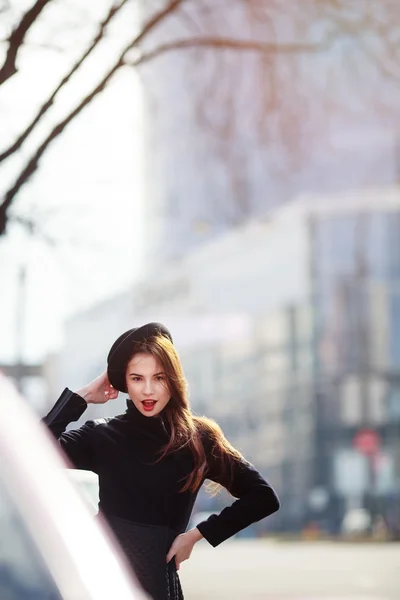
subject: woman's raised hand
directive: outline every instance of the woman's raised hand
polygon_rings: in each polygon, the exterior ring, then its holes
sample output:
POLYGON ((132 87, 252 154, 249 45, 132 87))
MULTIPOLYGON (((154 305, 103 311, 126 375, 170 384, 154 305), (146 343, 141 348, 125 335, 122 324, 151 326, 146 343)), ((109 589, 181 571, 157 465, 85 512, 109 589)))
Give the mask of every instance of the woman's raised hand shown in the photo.
POLYGON ((78 394, 85 399, 87 403, 102 404, 111 399, 117 399, 119 392, 110 383, 106 371, 105 371, 91 382, 76 392, 78 394))

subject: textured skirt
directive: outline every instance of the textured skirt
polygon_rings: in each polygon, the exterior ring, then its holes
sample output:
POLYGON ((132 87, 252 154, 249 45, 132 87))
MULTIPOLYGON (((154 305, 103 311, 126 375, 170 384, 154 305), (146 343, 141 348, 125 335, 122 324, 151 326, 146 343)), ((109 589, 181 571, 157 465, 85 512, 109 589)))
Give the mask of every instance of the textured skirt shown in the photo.
POLYGON ((135 575, 146 592, 150 595, 153 600, 183 600, 183 594, 174 558, 167 564, 166 557, 174 539, 179 534, 167 527, 150 525, 138 523, 112 516, 107 516, 106 519, 134 571, 135 575))

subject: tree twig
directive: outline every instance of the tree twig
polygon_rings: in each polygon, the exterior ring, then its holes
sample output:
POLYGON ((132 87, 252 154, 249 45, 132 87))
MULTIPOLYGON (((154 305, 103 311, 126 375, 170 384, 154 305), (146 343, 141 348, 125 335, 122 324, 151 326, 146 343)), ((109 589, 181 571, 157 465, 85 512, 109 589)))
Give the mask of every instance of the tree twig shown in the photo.
POLYGON ((203 36, 205 37, 192 38, 177 40, 161 44, 152 50, 142 54, 131 60, 125 60, 126 64, 136 67, 167 53, 184 49, 207 48, 215 50, 230 50, 240 52, 249 51, 264 54, 292 54, 315 53, 328 49, 334 39, 330 38, 320 43, 312 44, 290 43, 286 44, 272 43, 263 43, 251 40, 234 39, 234 38, 211 37, 203 36))
POLYGON ((4 62, 0 70, 0 85, 2 84, 14 75, 17 71, 16 62, 18 53, 24 41, 26 35, 30 27, 36 20, 45 7, 52 0, 37 0, 33 6, 23 16, 21 20, 8 39, 9 47, 4 62))
POLYGON ((19 149, 36 126, 53 104, 57 96, 61 90, 78 70, 97 46, 104 36, 107 27, 112 19, 118 12, 129 0, 122 0, 119 4, 111 7, 104 20, 100 23, 98 31, 90 46, 86 51, 72 67, 68 73, 63 78, 48 99, 41 107, 31 122, 19 136, 14 143, 0 154, 0 163, 9 157, 19 149))
POLYGON ((125 60, 126 54, 140 42, 158 25, 167 17, 175 11, 184 0, 171 0, 166 7, 157 12, 149 18, 138 35, 127 45, 114 65, 106 74, 97 86, 81 101, 69 115, 57 124, 48 135, 36 151, 22 170, 14 183, 5 195, 3 203, 0 206, 0 235, 5 231, 7 211, 16 196, 22 187, 31 177, 37 169, 39 161, 47 149, 51 144, 63 131, 74 118, 103 90, 118 70, 125 65, 125 60))

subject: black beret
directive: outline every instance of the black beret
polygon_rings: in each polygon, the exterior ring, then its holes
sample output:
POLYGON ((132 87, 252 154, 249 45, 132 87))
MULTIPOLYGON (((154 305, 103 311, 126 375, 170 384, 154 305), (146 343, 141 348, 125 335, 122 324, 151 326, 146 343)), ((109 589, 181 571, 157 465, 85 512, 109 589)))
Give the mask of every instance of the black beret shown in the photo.
POLYGON ((127 364, 135 349, 135 344, 143 341, 150 337, 160 334, 166 336, 173 343, 172 337, 168 329, 161 323, 152 322, 129 330, 122 334, 113 344, 108 354, 107 361, 107 372, 109 380, 112 386, 118 390, 123 392, 127 392, 125 373, 127 364))

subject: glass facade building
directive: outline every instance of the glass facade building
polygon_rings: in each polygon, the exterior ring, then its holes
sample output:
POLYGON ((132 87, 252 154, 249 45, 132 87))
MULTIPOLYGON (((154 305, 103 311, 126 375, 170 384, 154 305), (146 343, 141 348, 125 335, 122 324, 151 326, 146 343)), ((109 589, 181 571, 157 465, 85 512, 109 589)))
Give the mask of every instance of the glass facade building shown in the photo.
POLYGON ((369 509, 373 517, 382 516, 389 522, 400 518, 394 507, 400 503, 400 211, 365 210, 338 216, 316 217, 311 220, 310 234, 312 239, 313 310, 315 317, 314 349, 315 353, 315 435, 316 451, 314 484, 328 489, 330 499, 325 516, 333 530, 338 529, 348 506, 361 506, 369 509), (378 445, 377 450, 369 455, 357 446, 357 441, 365 430, 374 432, 378 445), (334 467, 340 454, 344 470, 351 462, 353 475, 347 486, 343 486, 334 467), (368 479, 362 483, 362 473, 354 459, 362 455, 368 471, 368 479))

